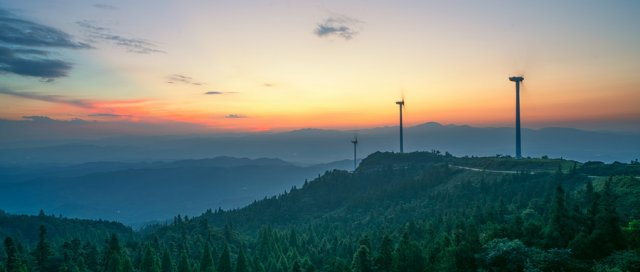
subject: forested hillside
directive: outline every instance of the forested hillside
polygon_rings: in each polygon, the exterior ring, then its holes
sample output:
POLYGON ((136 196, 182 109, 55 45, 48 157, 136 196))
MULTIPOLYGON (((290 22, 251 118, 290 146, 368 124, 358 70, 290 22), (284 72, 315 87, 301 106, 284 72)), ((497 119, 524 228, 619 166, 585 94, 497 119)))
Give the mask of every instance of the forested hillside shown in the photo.
MULTIPOLYGON (((437 152, 417 152, 408 154, 376 153, 363 160, 356 172, 330 171, 298 188, 294 187, 282 194, 258 201, 244 208, 232 210, 209 210, 197 218, 176 216, 171 224, 150 226, 130 237, 116 232, 108 241, 96 239, 67 240, 64 244, 47 242, 55 239, 51 236, 6 238, 0 266, 9 271, 28 269, 36 271, 283 271, 543 271, 640 271, 640 182, 637 163, 623 164, 580 163, 546 158, 517 160, 507 157, 477 158, 471 157, 459 158, 437 152), (84 247, 73 247, 74 243, 87 243, 101 249, 97 260, 87 261, 91 256, 84 247)), ((38 221, 23 228, 38 231, 38 221)))

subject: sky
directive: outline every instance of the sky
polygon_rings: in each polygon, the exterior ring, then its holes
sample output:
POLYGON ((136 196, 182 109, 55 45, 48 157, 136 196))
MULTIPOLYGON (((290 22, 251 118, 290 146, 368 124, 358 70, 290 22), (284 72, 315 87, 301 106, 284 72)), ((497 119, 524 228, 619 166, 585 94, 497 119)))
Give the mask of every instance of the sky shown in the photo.
POLYGON ((278 0, 248 1, 78 1, 0 0, 0 119, 33 121, 44 118, 126 124, 185 124, 212 131, 274 131, 303 128, 355 129, 397 125, 398 107, 394 102, 405 96, 405 124, 412 125, 433 121, 445 124, 464 124, 476 126, 514 126, 515 86, 508 76, 523 75, 525 79, 521 93, 522 125, 529 128, 564 126, 593 130, 640 131, 640 1, 294 1, 278 0))

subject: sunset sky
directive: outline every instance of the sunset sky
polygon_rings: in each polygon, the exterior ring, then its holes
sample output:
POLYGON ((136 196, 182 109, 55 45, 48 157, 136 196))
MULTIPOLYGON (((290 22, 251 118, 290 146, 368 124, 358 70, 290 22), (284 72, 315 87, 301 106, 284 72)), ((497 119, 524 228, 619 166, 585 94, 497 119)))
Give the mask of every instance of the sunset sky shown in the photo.
POLYGON ((513 126, 515 91, 509 75, 525 75, 522 97, 522 126, 532 128, 560 126, 599 130, 640 131, 640 1, 271 1, 78 1, 0 1, 0 118, 18 120, 30 116, 44 116, 60 120, 82 119, 103 122, 192 123, 223 131, 253 131, 294 129, 307 127, 353 129, 397 124, 397 108, 394 103, 404 93, 407 107, 405 119, 409 126, 430 121, 478 126, 513 126))

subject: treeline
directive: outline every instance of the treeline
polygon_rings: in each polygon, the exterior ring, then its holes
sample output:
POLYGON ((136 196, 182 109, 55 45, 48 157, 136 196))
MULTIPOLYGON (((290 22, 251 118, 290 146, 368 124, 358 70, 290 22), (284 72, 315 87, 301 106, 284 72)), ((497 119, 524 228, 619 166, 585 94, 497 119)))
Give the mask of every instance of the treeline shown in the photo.
POLYGON ((637 159, 628 164, 617 162, 611 164, 607 164, 600 162, 587 162, 581 165, 580 170, 587 175, 600 176, 625 175, 636 176, 640 176, 640 164, 637 159))
POLYGON ((85 241, 100 241, 108 237, 112 234, 117 234, 124 237, 128 237, 134 235, 134 231, 121 223, 112 221, 97 220, 75 219, 66 218, 59 216, 47 215, 42 209, 37 216, 8 214, 0 209, 0 237, 11 237, 29 245, 33 245, 38 241, 39 233, 38 226, 44 225, 52 238, 52 244, 59 245, 65 241, 75 238, 85 241))

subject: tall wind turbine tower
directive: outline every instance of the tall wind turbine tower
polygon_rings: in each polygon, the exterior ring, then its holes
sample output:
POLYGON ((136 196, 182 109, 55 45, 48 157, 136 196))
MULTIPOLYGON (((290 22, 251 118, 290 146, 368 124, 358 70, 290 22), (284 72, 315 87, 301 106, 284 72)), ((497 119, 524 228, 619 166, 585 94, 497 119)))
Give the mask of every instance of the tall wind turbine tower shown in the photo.
POLYGON ((400 153, 403 153, 403 111, 405 103, 404 100, 404 96, 401 101, 397 101, 396 104, 399 105, 400 119, 399 129, 400 135, 400 153))
POLYGON ((356 135, 353 140, 350 142, 353 144, 354 158, 354 173, 357 167, 357 149, 358 139, 356 135))
POLYGON ((521 76, 516 76, 512 77, 509 77, 509 80, 515 82, 516 86, 516 158, 520 159, 522 157, 521 152, 521 144, 520 111, 520 99, 519 94, 520 90, 520 86, 521 82, 525 79, 521 76))

